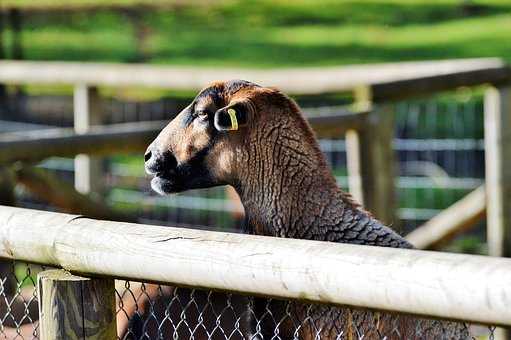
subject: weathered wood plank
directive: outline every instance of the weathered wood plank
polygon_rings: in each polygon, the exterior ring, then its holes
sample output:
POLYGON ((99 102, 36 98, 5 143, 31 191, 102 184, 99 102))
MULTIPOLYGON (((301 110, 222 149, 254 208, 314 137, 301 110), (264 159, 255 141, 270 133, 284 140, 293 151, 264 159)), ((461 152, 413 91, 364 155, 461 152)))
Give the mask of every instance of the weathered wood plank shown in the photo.
POLYGON ((4 166, 0 166, 0 205, 15 206, 16 204, 16 200, 14 191, 15 183, 15 179, 12 170, 4 166))
MULTIPOLYGON (((346 138, 349 190, 357 201, 361 202, 364 207, 384 223, 396 227, 397 219, 395 215, 394 153, 392 143, 394 136, 394 117, 393 106, 388 104, 374 106, 373 111, 366 115, 365 126, 361 130, 347 132, 346 138)), ((358 104, 366 109, 370 109, 371 104, 369 99, 360 98, 358 104)))
POLYGON ((15 173, 17 181, 34 195, 40 199, 60 208, 62 212, 81 214, 93 218, 121 221, 135 221, 134 218, 114 211, 107 206, 105 202, 98 198, 93 199, 86 195, 79 192, 71 185, 61 180, 47 171, 37 168, 24 167, 16 170, 15 173))
POLYGON ((53 156, 70 157, 80 153, 98 155, 107 155, 134 152, 143 152, 167 122, 145 122, 143 123, 128 123, 95 127, 85 134, 79 135, 74 133, 73 129, 58 129, 7 134, 0 136, 0 163, 6 163, 16 161, 37 161, 53 156))
MULTIPOLYGON (((511 257, 511 128, 511 86, 499 88, 491 87, 486 91, 484 103, 485 127, 485 172, 487 192, 487 238, 489 255, 511 257)), ((511 328, 497 330, 498 339, 511 339, 511 328)))
POLYGON ((485 186, 481 186, 434 217, 408 234, 405 238, 419 249, 437 249, 461 233, 469 229, 486 217, 486 192, 485 186))
POLYGON ((41 340, 65 340, 69 339, 92 340, 100 340, 115 339, 117 335, 115 312, 115 287, 113 279, 94 279, 75 276, 63 270, 48 270, 38 274, 38 288, 40 319, 39 325, 41 340))
POLYGON ((418 79, 399 79, 389 82, 376 83, 372 85, 373 99, 376 102, 382 102, 399 100, 417 96, 423 96, 438 92, 450 90, 462 87, 466 87, 479 85, 487 83, 497 84, 504 83, 509 83, 511 79, 511 69, 508 67, 490 68, 478 70, 468 70, 456 72, 446 75, 431 75, 422 77, 418 79))
MULTIPOLYGON (((16 206, 15 185, 15 178, 11 169, 0 165, 0 205, 11 206, 16 206)), ((12 261, 6 261, 0 260, 0 279, 6 278, 5 280, 1 285, 3 293, 8 297, 11 297, 15 295, 16 287, 17 286, 13 276, 14 268, 12 261)), ((0 311, 2 310, 0 304, 0 311)))
POLYGON ((342 114, 334 115, 325 115, 308 117, 309 122, 313 128, 318 138, 338 138, 343 135, 349 130, 360 130, 365 127, 368 114, 362 110, 358 112, 346 112, 342 114))
POLYGON ((486 175, 488 245, 490 255, 511 257, 511 127, 511 86, 501 88, 489 88, 485 95, 485 153, 486 175))
MULTIPOLYGON (((74 109, 74 129, 77 134, 83 134, 88 132, 92 125, 100 125, 102 122, 102 116, 101 101, 97 87, 91 87, 81 84, 77 84, 74 89, 74 101, 73 105, 74 109)), ((78 192, 85 194, 94 193, 100 193, 102 186, 103 178, 102 163, 101 159, 82 154, 75 156, 75 186, 78 192)))
POLYGON ((465 320, 490 324, 511 325, 511 298, 511 259, 366 246, 204 231, 188 229, 92 220, 71 215, 0 206, 0 256, 57 265, 72 271, 154 282, 200 287, 321 302, 465 320))
POLYGON ((348 190, 351 195, 356 202, 363 204, 364 200, 363 188, 362 179, 362 171, 361 166, 362 164, 361 157, 360 132, 353 130, 348 130, 345 135, 346 147, 347 170, 348 176, 348 190))
POLYGON ((461 59, 455 60, 392 63, 386 64, 357 65, 337 67, 281 69, 269 70, 204 68, 194 67, 176 67, 149 65, 64 62, 28 62, 0 61, 0 82, 11 83, 21 83, 84 84, 98 86, 142 86, 197 91, 214 81, 233 79, 246 79, 264 86, 275 86, 289 94, 313 94, 347 92, 361 86, 373 86, 374 100, 389 99, 394 96, 398 97, 416 95, 445 89, 484 83, 494 83, 510 80, 509 68, 499 59, 461 59))

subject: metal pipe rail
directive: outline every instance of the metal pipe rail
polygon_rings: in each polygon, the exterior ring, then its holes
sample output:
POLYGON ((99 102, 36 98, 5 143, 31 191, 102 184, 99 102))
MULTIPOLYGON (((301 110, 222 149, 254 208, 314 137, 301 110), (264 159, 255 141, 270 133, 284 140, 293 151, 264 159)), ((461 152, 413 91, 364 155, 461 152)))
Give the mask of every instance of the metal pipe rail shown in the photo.
POLYGON ((79 216, 0 206, 0 257, 57 266, 78 273, 206 288, 260 295, 377 309, 497 325, 511 326, 511 259, 343 244, 236 234, 93 220, 79 216))

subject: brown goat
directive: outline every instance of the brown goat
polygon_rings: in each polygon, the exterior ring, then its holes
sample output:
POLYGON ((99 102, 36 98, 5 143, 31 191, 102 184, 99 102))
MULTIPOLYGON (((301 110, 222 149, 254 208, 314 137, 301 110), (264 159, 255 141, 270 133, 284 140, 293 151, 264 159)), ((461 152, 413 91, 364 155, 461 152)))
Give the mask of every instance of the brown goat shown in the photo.
MULTIPOLYGON (((151 186, 162 195, 192 189, 229 184, 235 188, 244 206, 249 232, 260 235, 405 248, 412 248, 408 242, 375 219, 352 200, 350 196, 339 189, 322 153, 312 130, 295 102, 277 90, 262 87, 246 81, 236 80, 215 83, 200 92, 193 102, 171 121, 149 147, 145 156, 147 172, 154 176, 151 186)), ((365 338, 410 339, 461 339, 469 337, 466 326, 458 323, 424 320, 390 314, 316 305, 307 311, 305 306, 297 302, 293 307, 299 321, 308 316, 309 321, 299 329, 299 339, 336 339, 342 333, 344 338, 358 338, 357 332, 365 333, 365 338), (421 335, 416 331, 420 323, 421 335)), ((282 339, 293 338, 293 328, 286 335, 281 328, 278 335, 282 339)), ((272 338, 272 334, 263 334, 264 338, 272 338)))

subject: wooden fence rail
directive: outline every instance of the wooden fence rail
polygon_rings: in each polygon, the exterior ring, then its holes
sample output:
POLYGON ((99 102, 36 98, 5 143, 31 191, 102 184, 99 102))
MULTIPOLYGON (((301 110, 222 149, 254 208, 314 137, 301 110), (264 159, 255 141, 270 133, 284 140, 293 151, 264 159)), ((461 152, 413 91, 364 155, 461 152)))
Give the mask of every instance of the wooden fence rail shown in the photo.
MULTIPOLYGON (((511 81, 511 70, 501 59, 489 58, 379 64, 336 67, 267 70, 176 67, 134 64, 55 62, 0 61, 0 83, 15 84, 66 84, 74 86, 75 109, 74 116, 76 133, 85 133, 82 138, 67 135, 59 138, 44 140, 47 150, 40 146, 31 150, 36 140, 27 140, 21 152, 14 156, 6 149, 6 144, 0 145, 0 163, 15 160, 36 160, 51 156, 77 154, 69 151, 73 148, 65 144, 76 143, 78 149, 90 154, 108 154, 118 147, 117 152, 140 151, 156 132, 149 126, 138 125, 134 130, 125 126, 123 144, 108 138, 116 134, 115 130, 93 132, 91 125, 101 123, 100 107, 101 103, 96 87, 101 86, 137 86, 184 90, 195 92, 213 81, 237 78, 247 79, 265 86, 275 86, 287 93, 312 95, 317 94, 350 92, 354 94, 357 110, 372 111, 369 115, 349 115, 342 118, 321 118, 314 124, 319 136, 340 138, 349 130, 346 137, 349 166, 350 190, 359 201, 385 223, 396 225, 393 189, 394 170, 389 161, 392 157, 391 139, 393 135, 392 119, 393 109, 389 102, 404 98, 467 86, 486 84, 500 85, 511 81), (37 150, 41 153, 38 159, 37 150)), ((101 191, 101 168, 98 162, 83 155, 77 155, 75 179, 77 190, 84 193, 101 191)))
POLYGON ((78 154, 107 155, 135 152, 143 152, 149 143, 164 126, 165 122, 145 122, 141 123, 127 123, 104 126, 97 126, 82 134, 75 133, 73 129, 63 128, 30 132, 22 134, 7 134, 0 137, 0 163, 8 163, 19 161, 37 162, 53 156, 68 157, 73 157, 78 154))
POLYGON ((399 249, 225 233, 94 220, 79 216, 0 206, 0 257, 58 266, 76 273, 165 283, 295 299, 385 310, 498 325, 511 325, 511 259, 399 249))
MULTIPOLYGON (((17 161, 39 161, 49 157, 72 157, 79 154, 100 155, 108 155, 133 152, 143 152, 151 141, 169 121, 153 121, 149 122, 125 123, 90 127, 86 132, 77 133, 72 129, 67 128, 51 129, 21 133, 4 134, 0 136, 0 163, 11 163, 17 161)), ((366 113, 345 112, 345 114, 310 117, 309 121, 319 136, 324 138, 341 136, 347 129, 363 129, 365 125, 366 113)))
POLYGON ((419 249, 439 249, 456 236, 472 227, 485 217, 486 211, 486 189, 484 185, 479 187, 458 201, 448 208, 442 211, 425 223, 406 235, 406 239, 419 249))
POLYGON ((177 67, 136 64, 56 62, 0 61, 0 83, 23 84, 84 84, 88 86, 111 86, 115 87, 132 86, 152 87, 196 92, 213 81, 235 79, 247 79, 264 86, 275 86, 290 94, 317 94, 347 92, 369 87, 373 99, 388 101, 392 99, 424 94, 458 87, 490 83, 496 84, 510 79, 511 71, 503 61, 497 58, 467 59, 358 65, 335 67, 282 69, 263 70, 249 69, 229 69, 197 67, 177 67))

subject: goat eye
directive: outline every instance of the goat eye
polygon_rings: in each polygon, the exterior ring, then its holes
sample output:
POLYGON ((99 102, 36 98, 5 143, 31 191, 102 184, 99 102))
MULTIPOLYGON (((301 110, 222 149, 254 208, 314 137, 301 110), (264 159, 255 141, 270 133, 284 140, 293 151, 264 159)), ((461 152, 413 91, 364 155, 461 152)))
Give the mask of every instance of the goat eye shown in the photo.
POLYGON ((200 119, 207 119, 208 117, 208 112, 204 110, 201 110, 196 112, 196 117, 200 119))

